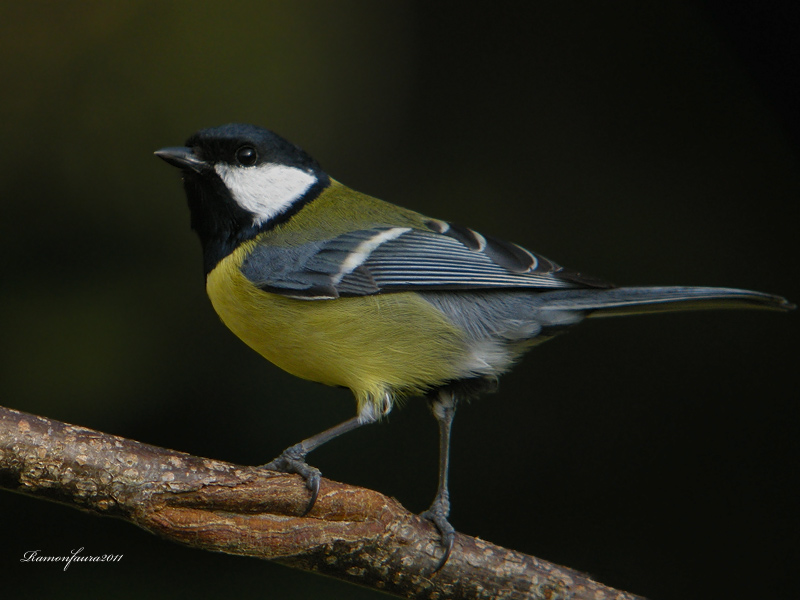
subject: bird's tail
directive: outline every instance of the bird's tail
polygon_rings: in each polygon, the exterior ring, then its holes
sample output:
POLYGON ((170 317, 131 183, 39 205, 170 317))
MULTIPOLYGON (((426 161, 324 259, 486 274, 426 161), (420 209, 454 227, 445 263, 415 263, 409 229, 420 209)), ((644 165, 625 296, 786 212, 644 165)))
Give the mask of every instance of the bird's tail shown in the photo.
POLYGON ((754 291, 731 288, 669 286, 665 287, 648 287, 624 287, 605 289, 560 290, 541 294, 542 308, 549 310, 585 311, 587 316, 596 317, 678 311, 712 309, 761 309, 787 311, 796 307, 782 297, 754 291))

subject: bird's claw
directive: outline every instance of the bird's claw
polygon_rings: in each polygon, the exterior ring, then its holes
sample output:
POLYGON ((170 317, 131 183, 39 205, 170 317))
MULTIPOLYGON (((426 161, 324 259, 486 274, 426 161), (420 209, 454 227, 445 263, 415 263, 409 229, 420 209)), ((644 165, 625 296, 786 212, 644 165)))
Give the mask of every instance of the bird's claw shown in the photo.
POLYGON ((262 466, 266 469, 286 473, 294 473, 300 475, 306 481, 306 487, 311 491, 311 497, 304 511, 300 516, 305 516, 311 511, 315 504, 319 493, 320 487, 321 473, 318 469, 307 464, 304 459, 305 454, 296 445, 284 451, 278 458, 262 466))
POLYGON ((455 529, 447 519, 449 511, 445 509, 443 503, 437 498, 429 509, 423 512, 420 516, 431 521, 437 528, 441 535, 441 541, 444 552, 437 566, 431 574, 435 574, 443 568, 447 562, 453 550, 455 539, 455 529))

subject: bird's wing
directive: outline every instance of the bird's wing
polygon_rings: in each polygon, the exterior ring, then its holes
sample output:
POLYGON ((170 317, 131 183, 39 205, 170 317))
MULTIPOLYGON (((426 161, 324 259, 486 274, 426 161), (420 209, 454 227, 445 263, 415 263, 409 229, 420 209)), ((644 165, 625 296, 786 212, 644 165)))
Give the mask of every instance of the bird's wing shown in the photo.
POLYGON ((513 244, 482 235, 469 229, 438 221, 430 221, 431 230, 387 226, 349 232, 331 239, 282 248, 267 244, 258 244, 245 260, 241 268, 244 275, 255 285, 265 291, 302 299, 327 299, 414 290, 418 291, 502 289, 526 288, 544 290, 593 287, 612 287, 607 283, 566 270, 548 259, 513 244))

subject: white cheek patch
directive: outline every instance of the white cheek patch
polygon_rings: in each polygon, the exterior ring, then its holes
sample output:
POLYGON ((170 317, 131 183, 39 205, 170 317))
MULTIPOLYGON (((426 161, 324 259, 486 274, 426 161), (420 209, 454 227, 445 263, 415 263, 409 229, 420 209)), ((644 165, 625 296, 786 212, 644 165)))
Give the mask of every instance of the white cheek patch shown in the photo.
POLYGON ((254 214, 254 224, 261 225, 283 212, 306 193, 318 181, 316 176, 298 168, 267 163, 256 167, 236 167, 225 164, 215 164, 215 170, 230 191, 233 198, 242 208, 254 214))

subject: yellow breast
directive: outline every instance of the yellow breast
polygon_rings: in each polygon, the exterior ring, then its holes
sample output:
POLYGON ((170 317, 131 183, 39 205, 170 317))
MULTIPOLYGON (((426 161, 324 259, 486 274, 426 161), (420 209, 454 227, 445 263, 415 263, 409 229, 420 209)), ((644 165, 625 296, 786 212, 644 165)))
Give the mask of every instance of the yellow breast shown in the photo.
POLYGON ((387 396, 417 394, 429 388, 463 376, 468 350, 463 334, 446 319, 442 313, 416 294, 410 292, 328 300, 299 300, 265 292, 255 287, 238 269, 252 246, 252 242, 244 245, 217 265, 207 278, 207 292, 216 311, 224 323, 248 345, 277 366, 299 377, 330 385, 349 387, 358 399, 359 411, 366 403, 381 404, 387 396))

